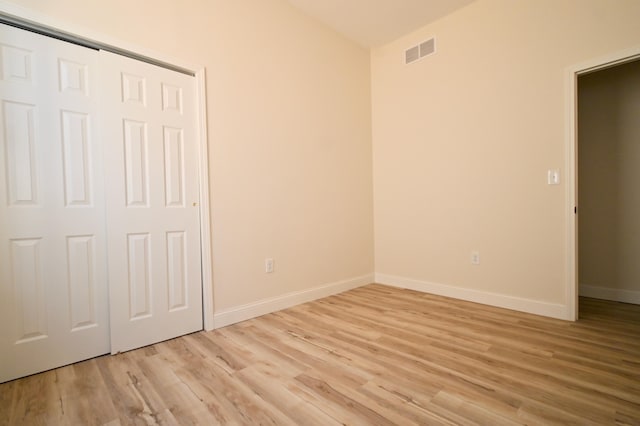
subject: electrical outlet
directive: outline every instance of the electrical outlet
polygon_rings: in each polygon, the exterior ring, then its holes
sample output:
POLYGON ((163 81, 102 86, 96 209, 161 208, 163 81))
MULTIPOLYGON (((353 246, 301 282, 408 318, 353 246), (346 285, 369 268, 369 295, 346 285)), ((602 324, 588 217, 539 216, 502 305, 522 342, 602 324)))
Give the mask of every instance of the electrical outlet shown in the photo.
POLYGON ((479 265, 480 263, 480 255, 479 251, 472 251, 471 254, 471 264, 475 265, 479 265))
POLYGON ((271 258, 266 258, 265 261, 265 272, 268 273, 273 273, 274 271, 274 260, 271 258))

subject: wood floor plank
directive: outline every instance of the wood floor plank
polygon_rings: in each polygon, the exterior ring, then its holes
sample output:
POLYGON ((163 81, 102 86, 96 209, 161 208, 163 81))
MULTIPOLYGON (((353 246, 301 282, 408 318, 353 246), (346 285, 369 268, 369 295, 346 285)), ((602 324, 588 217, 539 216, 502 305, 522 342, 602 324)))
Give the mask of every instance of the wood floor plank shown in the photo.
MULTIPOLYGON (((50 419, 54 422, 58 422, 65 414, 57 385, 59 375, 61 371, 69 371, 73 369, 73 366, 68 366, 58 371, 48 371, 44 373, 31 376, 15 382, 14 398, 12 407, 13 411, 9 416, 9 420, 6 424, 13 425, 31 422, 44 424, 50 419)), ((65 413, 72 418, 76 410, 70 410, 65 413)), ((0 412, 4 411, 0 408, 0 412)))
POLYGON ((417 292, 373 284, 213 331, 196 333, 115 356, 105 356, 0 385, 0 425, 145 425, 162 424, 244 425, 425 424, 434 425, 513 424, 640 425, 640 306, 580 298, 580 321, 568 322, 417 292))
POLYGON ((23 382, 16 380, 0 385, 0 410, 4 410, 4 415, 0 415, 0 426, 7 426, 11 424, 14 424, 12 416, 16 416, 17 412, 16 405, 18 401, 17 392, 17 387, 23 382))
POLYGON ((277 371, 273 371, 273 366, 266 369, 264 365, 256 368, 250 367, 236 373, 234 376, 244 383, 266 402, 280 407, 281 411, 285 413, 296 425, 321 426, 340 425, 337 421, 312 404, 289 390, 289 388, 276 381, 272 380, 274 376, 282 377, 277 371))
POLYGON ((58 390, 57 395, 59 399, 63 417, 71 420, 69 424, 98 424, 117 419, 118 417, 95 360, 89 361, 72 365, 53 372, 58 374, 56 383, 58 390))
POLYGON ((113 420, 121 424, 145 425, 149 423, 145 420, 151 416, 151 412, 149 407, 136 389, 129 371, 128 364, 124 360, 127 354, 121 354, 111 357, 112 356, 101 357, 95 360, 104 382, 106 390, 109 394, 111 401, 119 418, 113 420))
POLYGON ((313 393, 323 401, 323 403, 331 404, 342 409, 347 406, 349 415, 356 417, 361 423, 380 425, 393 425, 393 423, 375 411, 341 392, 324 378, 318 377, 314 377, 310 374, 303 374, 295 378, 309 392, 313 393))
POLYGON ((409 391, 395 383, 377 379, 376 381, 367 383, 359 391, 382 404, 397 404, 398 410, 417 424, 467 425, 478 425, 474 420, 464 418, 448 410, 433 404, 432 397, 426 398, 421 393, 414 390, 409 391))

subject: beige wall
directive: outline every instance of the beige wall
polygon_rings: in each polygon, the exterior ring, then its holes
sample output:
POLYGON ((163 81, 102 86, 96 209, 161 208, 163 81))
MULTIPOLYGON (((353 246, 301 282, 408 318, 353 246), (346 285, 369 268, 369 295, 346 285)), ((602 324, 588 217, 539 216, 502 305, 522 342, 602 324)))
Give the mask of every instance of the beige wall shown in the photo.
POLYGON ((375 247, 376 275, 389 282, 440 283, 453 290, 470 290, 466 295, 487 294, 544 304, 565 305, 567 263, 565 177, 565 72, 575 64, 640 44, 640 1, 631 0, 479 0, 461 10, 396 41, 372 51, 372 116, 373 128, 375 247), (437 53, 407 67, 403 63, 403 50, 432 36, 437 36, 437 53), (547 169, 562 169, 562 185, 548 186, 546 180, 547 169), (473 267, 470 262, 471 250, 480 250, 481 264, 473 267))
POLYGON ((55 0, 15 0, 25 7, 124 41, 207 67, 215 307, 219 311, 368 274, 374 270, 388 281, 444 284, 450 288, 549 304, 564 305, 566 264, 565 185, 546 186, 546 170, 565 165, 565 73, 567 66, 640 44, 640 1, 631 0, 479 0, 449 16, 369 53, 291 8, 285 0, 159 0, 154 2, 55 0), (435 34, 438 53, 408 67, 402 64, 403 50, 435 34), (263 270, 265 256, 276 259, 276 273, 267 276, 263 270), (470 250, 480 250, 481 265, 470 265, 470 250))
POLYGON ((20 0, 15 3, 36 12, 181 60, 206 66, 211 188, 215 310, 219 311, 373 273, 373 241, 369 53, 295 10, 285 0, 156 0, 150 1, 20 0), (264 257, 275 258, 275 274, 264 274, 264 257))
POLYGON ((640 161, 640 61, 631 63, 579 77, 579 130, 579 203, 580 207, 579 226, 579 275, 581 285, 640 292, 640 161))

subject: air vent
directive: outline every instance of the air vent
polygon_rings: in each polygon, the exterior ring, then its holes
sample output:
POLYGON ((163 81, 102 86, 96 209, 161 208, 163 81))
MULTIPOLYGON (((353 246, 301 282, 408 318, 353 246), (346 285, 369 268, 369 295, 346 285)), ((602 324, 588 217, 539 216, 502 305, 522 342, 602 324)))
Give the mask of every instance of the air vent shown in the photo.
POLYGON ((435 53, 435 38, 432 38, 410 48, 405 51, 405 64, 409 64, 434 53, 435 53))
POLYGON ((420 46, 415 46, 405 51, 405 63, 407 64, 411 63, 420 59, 420 46))

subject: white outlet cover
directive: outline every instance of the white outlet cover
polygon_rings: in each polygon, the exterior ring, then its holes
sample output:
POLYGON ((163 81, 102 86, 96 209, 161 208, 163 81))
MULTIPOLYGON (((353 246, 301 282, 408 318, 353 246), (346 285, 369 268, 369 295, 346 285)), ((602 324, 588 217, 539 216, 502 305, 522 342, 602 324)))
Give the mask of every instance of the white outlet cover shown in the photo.
POLYGON ((271 258, 266 258, 265 261, 265 272, 268 273, 273 273, 274 269, 274 260, 271 258))
POLYGON ((560 183, 560 171, 557 169, 550 169, 547 176, 548 178, 548 185, 559 185, 560 183))

